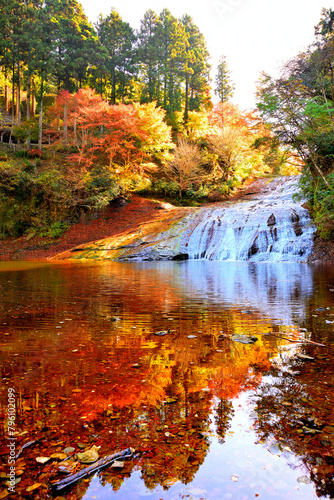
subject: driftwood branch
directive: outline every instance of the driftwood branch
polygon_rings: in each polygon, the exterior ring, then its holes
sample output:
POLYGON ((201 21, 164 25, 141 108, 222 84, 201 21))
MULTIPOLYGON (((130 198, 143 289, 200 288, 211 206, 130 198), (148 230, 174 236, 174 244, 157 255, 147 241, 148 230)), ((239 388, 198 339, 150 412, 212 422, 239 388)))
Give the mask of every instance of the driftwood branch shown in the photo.
POLYGON ((132 448, 128 448, 112 455, 108 455, 89 466, 81 470, 80 471, 65 478, 52 485, 52 488, 57 492, 67 487, 72 484, 96 471, 101 469, 120 459, 124 459, 129 458, 134 454, 135 450, 132 448))
POLYGON ((310 344, 318 346, 325 347, 331 349, 333 349, 333 347, 328 345, 315 342, 304 338, 296 339, 291 339, 285 336, 279 334, 273 333, 275 332, 271 332, 267 334, 273 336, 274 336, 288 341, 294 343, 301 343, 310 344))

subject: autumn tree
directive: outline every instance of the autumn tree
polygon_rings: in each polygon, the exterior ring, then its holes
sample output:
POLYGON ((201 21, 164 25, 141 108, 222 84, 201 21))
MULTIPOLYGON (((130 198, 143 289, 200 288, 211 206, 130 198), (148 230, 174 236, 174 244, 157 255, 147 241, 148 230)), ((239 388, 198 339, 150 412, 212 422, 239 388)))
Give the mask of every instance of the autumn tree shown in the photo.
POLYGON ((182 192, 189 188, 192 183, 201 180, 201 176, 203 175, 202 164, 202 156, 198 146, 189 142, 184 138, 180 138, 175 148, 173 156, 166 166, 166 172, 169 178, 177 184, 179 189, 179 197, 182 198, 182 192))
POLYGON ((91 89, 80 89, 76 94, 72 95, 64 91, 58 96, 54 108, 50 110, 50 115, 54 129, 59 129, 59 123, 62 128, 61 143, 78 149, 71 157, 84 169, 90 168, 96 159, 103 164, 116 168, 130 165, 132 170, 139 171, 146 162, 152 162, 156 159, 162 160, 165 152, 171 148, 171 136, 170 129, 164 121, 165 113, 161 108, 156 108, 155 103, 127 105, 123 104, 110 105, 91 89))

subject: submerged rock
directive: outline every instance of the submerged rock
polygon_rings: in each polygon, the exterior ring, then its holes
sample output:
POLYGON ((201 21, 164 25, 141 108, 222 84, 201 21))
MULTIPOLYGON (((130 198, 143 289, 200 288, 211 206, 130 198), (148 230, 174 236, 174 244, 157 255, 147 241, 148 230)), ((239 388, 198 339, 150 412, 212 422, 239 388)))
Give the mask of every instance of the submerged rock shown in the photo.
POLYGON ((254 344, 258 339, 257 337, 253 336, 244 335, 240 334, 234 334, 231 339, 233 340, 231 341, 239 342, 245 344, 254 344))

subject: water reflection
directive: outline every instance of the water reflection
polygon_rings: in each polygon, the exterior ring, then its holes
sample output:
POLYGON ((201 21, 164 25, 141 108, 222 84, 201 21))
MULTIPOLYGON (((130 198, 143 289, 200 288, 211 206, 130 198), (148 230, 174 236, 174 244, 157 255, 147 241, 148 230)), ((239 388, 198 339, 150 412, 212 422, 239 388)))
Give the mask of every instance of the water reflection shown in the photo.
POLYGON ((48 457, 69 447, 75 448, 69 453, 72 463, 79 449, 99 446, 100 457, 131 446, 137 450, 137 455, 120 469, 110 468, 62 493, 67 498, 109 498, 112 489, 116 498, 134 498, 149 494, 153 499, 164 498, 253 498, 256 493, 265 498, 312 498, 333 494, 334 451, 334 423, 332 415, 334 377, 331 345, 333 341, 333 271, 300 264, 242 264, 209 262, 125 264, 116 263, 35 265, 18 269, 7 263, 0 264, 2 403, 3 469, 6 473, 6 403, 8 386, 17 389, 18 446, 34 440, 18 460, 22 480, 17 486, 18 499, 30 484, 46 484, 35 489, 40 498, 51 498, 50 483, 62 477, 56 457, 40 467, 35 457, 48 457), (230 340, 234 333, 257 335, 258 341, 253 345, 244 345, 230 340), (325 343, 329 348, 295 343, 303 337, 325 343), (156 331, 170 329, 166 336, 155 336, 156 331), (311 484, 297 483, 304 475, 311 484), (298 354, 312 356, 311 361, 298 354))

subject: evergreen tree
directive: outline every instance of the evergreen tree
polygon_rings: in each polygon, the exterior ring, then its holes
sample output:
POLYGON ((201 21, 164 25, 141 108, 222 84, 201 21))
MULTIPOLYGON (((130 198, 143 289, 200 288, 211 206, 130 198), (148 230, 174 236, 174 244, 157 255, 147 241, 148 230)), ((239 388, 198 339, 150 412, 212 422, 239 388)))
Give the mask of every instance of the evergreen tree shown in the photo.
POLYGON ((97 35, 92 26, 83 12, 82 7, 76 0, 45 0, 45 9, 52 24, 52 50, 55 63, 55 74, 58 84, 58 89, 63 88, 70 90, 80 87, 87 75, 88 66, 93 62, 98 46, 98 40, 97 35))
POLYGON ((159 71, 162 89, 161 90, 162 98, 160 103, 167 112, 167 119, 173 122, 173 116, 176 111, 180 111, 182 107, 182 95, 181 90, 183 57, 185 52, 187 39, 184 27, 167 9, 164 9, 159 16, 161 23, 159 27, 159 46, 161 50, 161 56, 159 57, 160 65, 159 71))
POLYGON ((160 102, 159 70, 160 66, 161 47, 159 45, 159 36, 160 20, 154 11, 149 9, 144 15, 138 35, 137 63, 139 70, 139 79, 143 84, 141 90, 141 103, 155 101, 160 102))
POLYGON ((218 72, 216 76, 215 83, 216 84, 215 93, 219 98, 221 102, 225 102, 233 97, 235 87, 231 79, 230 71, 227 66, 226 58, 223 54, 220 58, 218 68, 218 72))
POLYGON ((124 102, 125 95, 130 93, 130 89, 126 90, 129 85, 129 81, 134 73, 133 58, 133 49, 136 38, 133 30, 129 24, 123 21, 116 10, 112 9, 110 14, 105 18, 101 15, 97 24, 97 30, 100 41, 107 51, 108 55, 106 65, 111 81, 111 103, 115 104, 118 99, 124 102))
POLYGON ((209 59, 209 54, 204 37, 189 15, 182 16, 181 22, 184 26, 187 38, 186 48, 185 49, 183 70, 185 87, 184 110, 184 122, 188 122, 188 114, 190 110, 194 110, 198 111, 202 105, 206 106, 210 103, 209 90, 209 72, 210 68, 209 59))

